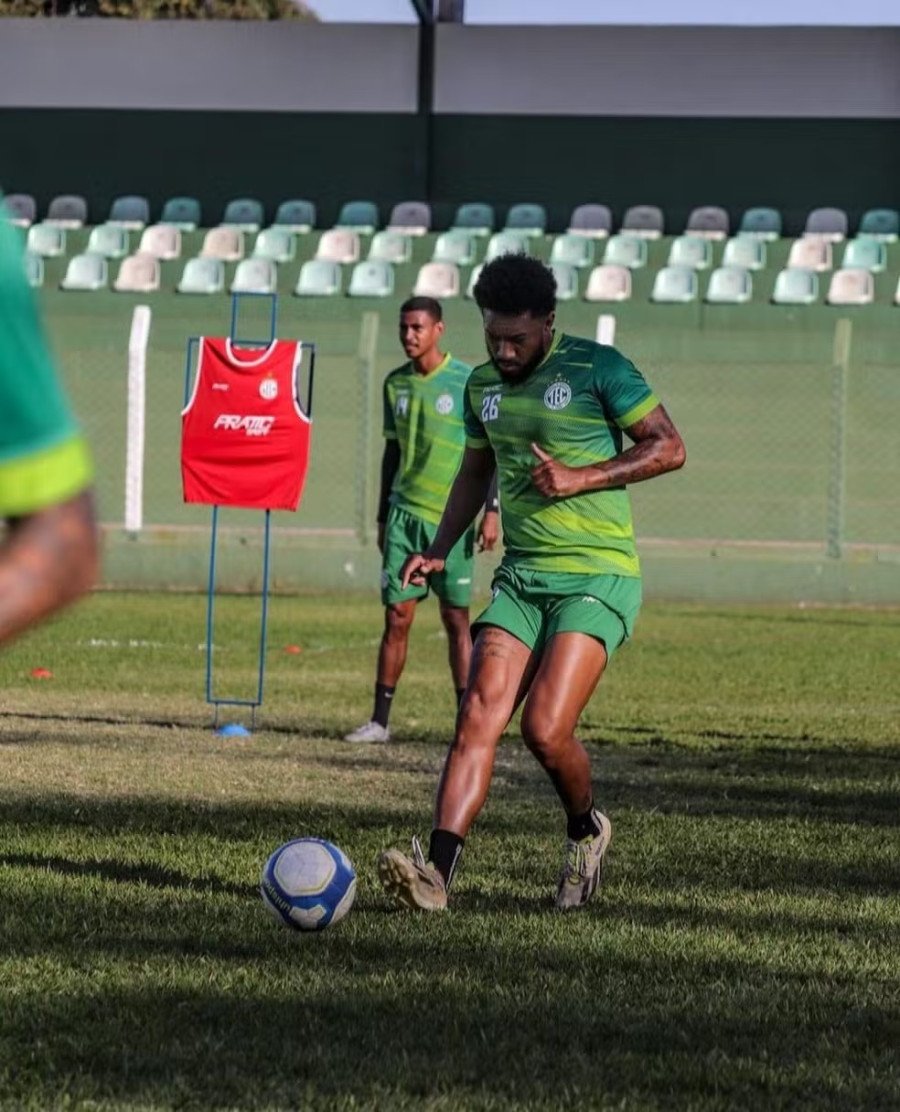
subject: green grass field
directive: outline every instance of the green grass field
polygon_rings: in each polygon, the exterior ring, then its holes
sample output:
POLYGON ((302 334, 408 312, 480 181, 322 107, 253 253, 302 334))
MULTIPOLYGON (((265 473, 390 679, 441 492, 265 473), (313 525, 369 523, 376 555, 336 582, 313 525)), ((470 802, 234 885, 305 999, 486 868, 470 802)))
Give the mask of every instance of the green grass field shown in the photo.
MULTIPOLYGON (((202 696, 205 599, 200 596, 100 594, 0 655, 4 703, 0 718, 0 1107, 11 1110, 208 1109, 895 1109, 900 1101, 898 960, 899 696, 895 678, 900 612, 650 605, 584 716, 583 731, 615 834, 604 887, 587 910, 563 919, 550 909, 563 825, 551 790, 511 729, 500 750, 491 798, 469 842, 449 915, 427 919, 393 911, 380 893, 372 868, 379 849, 428 832, 432 793, 452 723, 452 695, 435 607, 420 608, 410 662, 394 710, 395 744, 353 748, 338 738, 367 715, 381 609, 370 595, 283 597, 272 601, 266 700, 259 728, 246 740, 215 736, 202 696), (256 890, 260 866, 275 845, 307 833, 341 844, 359 868, 359 896, 349 919, 317 937, 282 930, 265 914, 256 890), (52 669, 50 681, 29 677, 37 666, 52 669)), ((218 607, 216 670, 222 693, 245 696, 254 687, 256 602, 227 596, 218 607)))

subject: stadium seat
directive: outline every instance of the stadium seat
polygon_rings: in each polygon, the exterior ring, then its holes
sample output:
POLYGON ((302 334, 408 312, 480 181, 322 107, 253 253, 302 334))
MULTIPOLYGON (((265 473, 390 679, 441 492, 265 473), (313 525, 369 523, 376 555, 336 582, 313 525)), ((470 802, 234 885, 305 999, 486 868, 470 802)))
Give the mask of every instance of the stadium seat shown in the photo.
POLYGON ((10 222, 17 226, 25 228, 30 227, 36 219, 37 208, 35 198, 27 194, 9 194, 2 199, 10 222))
POLYGON ((129 231, 123 227, 109 224, 97 225, 91 230, 86 250, 90 253, 102 255, 108 258, 124 258, 129 252, 129 231))
POLYGON ((258 232, 252 253, 253 257, 270 260, 275 263, 283 263, 293 261, 296 256, 297 244, 296 234, 284 227, 271 227, 258 232))
POLYGON ((741 233, 726 242, 723 254, 722 266, 737 267, 753 271, 764 269, 766 265, 767 250, 765 240, 754 235, 741 233))
POLYGON ((698 292, 698 281, 696 271, 692 268, 684 266, 666 266, 656 274, 651 295, 651 301, 658 303, 687 303, 697 300, 698 292))
POLYGON ((149 222, 149 216, 150 208, 148 198, 134 195, 127 195, 115 198, 112 203, 107 221, 108 224, 117 224, 132 230, 142 230, 149 222))
POLYGON ((900 305, 900 279, 898 279, 898 282, 894 297, 894 305, 900 305))
POLYGON ((411 260, 412 250, 411 236, 401 230, 387 229, 375 234, 372 239, 367 258, 372 261, 379 261, 394 264, 403 264, 411 260))
POLYGON ((488 243, 485 258, 487 262, 503 254, 529 254, 529 237, 520 231, 505 230, 492 235, 488 243))
POLYGON ((268 258, 260 257, 251 257, 238 263, 230 289, 231 293, 264 294, 277 294, 277 268, 275 262, 268 258))
POLYGON ((84 253, 75 256, 69 261, 64 278, 61 283, 61 288, 70 291, 95 291, 108 288, 108 266, 107 259, 101 255, 89 253, 84 253))
POLYGON ((225 275, 224 264, 221 259, 210 257, 196 257, 188 260, 184 267, 181 279, 176 288, 178 293, 207 295, 224 291, 225 275))
POLYGON ((900 234, 900 213, 891 209, 872 209, 864 213, 857 232, 858 236, 869 236, 884 242, 895 242, 900 234))
POLYGON ((782 227, 782 218, 778 210, 770 207, 753 207, 744 212, 740 221, 739 234, 744 235, 751 235, 764 240, 776 240, 781 237, 782 227))
POLYGON ((460 288, 459 268, 452 263, 444 262, 429 262, 422 266, 418 273, 413 290, 414 296, 425 296, 440 299, 454 298, 459 296, 460 288))
MULTIPOLYGON (((474 290, 483 268, 483 264, 479 264, 473 268, 468 281, 466 289, 466 298, 470 299, 470 300, 474 298, 474 290)), ((898 292, 900 292, 900 287, 898 287, 898 292)))
POLYGON ((453 228, 439 236, 436 240, 431 261, 452 263, 459 266, 473 264, 477 250, 477 237, 469 230, 465 229, 453 228))
POLYGON ((555 238, 551 249, 550 262, 581 268, 592 266, 594 259, 594 240, 584 235, 566 233, 555 238))
POLYGON ((355 230, 340 228, 335 228, 322 233, 315 254, 315 259, 345 264, 358 262, 360 256, 360 240, 359 235, 355 230))
POLYGON ((455 214, 451 227, 466 229, 472 234, 486 237, 492 233, 496 223, 494 209, 489 203, 473 202, 460 205, 455 214))
POLYGON ((390 230, 413 236, 420 236, 426 234, 431 228, 431 208, 426 202, 406 201, 396 204, 393 208, 387 225, 390 230))
POLYGON ((221 225, 206 231, 200 253, 201 257, 217 259, 227 262, 236 262, 244 257, 244 234, 242 229, 236 226, 230 226, 221 225))
POLYGON ((59 226, 42 223, 32 225, 28 230, 27 237, 27 249, 45 258, 60 257, 66 253, 66 231, 59 226))
POLYGON ((159 290, 161 282, 159 259, 149 254, 136 253, 122 260, 113 287, 117 292, 136 292, 145 293, 159 290))
POLYGON ((379 220, 377 206, 371 201, 352 201, 344 204, 340 211, 335 227, 341 229, 349 229, 361 234, 372 234, 378 226, 379 220))
POLYGON ((181 231, 194 231, 201 225, 201 209, 199 201, 191 197, 175 197, 167 200, 164 204, 159 223, 170 225, 181 231))
POLYGON ((44 265, 43 258, 39 255, 31 251, 26 250, 24 256, 26 275, 29 286, 33 288, 38 288, 42 287, 44 280, 44 265))
POLYGON ((841 269, 864 269, 874 273, 879 273, 885 271, 887 259, 887 250, 884 243, 872 237, 864 236, 847 242, 845 246, 841 265, 841 269))
POLYGON ((874 277, 868 269, 858 268, 842 268, 832 274, 826 298, 827 304, 847 306, 872 304, 874 298, 874 277))
POLYGON ((685 230, 685 234, 716 240, 726 239, 729 232, 729 218, 725 209, 717 206, 700 206, 693 209, 689 215, 685 230))
POLYGON ((332 296, 339 294, 342 287, 342 273, 340 265, 332 260, 319 258, 305 262, 301 268, 297 284, 294 291, 295 295, 315 297, 332 296))
POLYGON ((848 228, 848 219, 846 213, 841 209, 830 207, 813 209, 808 216, 803 235, 810 236, 818 236, 832 242, 837 242, 842 240, 846 237, 848 228))
POLYGON ((749 270, 740 267, 729 266, 716 269, 711 273, 706 295, 706 302, 717 304, 744 304, 752 300, 752 278, 749 270))
POLYGON ((307 233, 315 227, 317 218, 315 205, 309 201, 301 199, 289 199, 279 204, 272 227, 282 228, 298 233, 307 233))
POLYGON ((586 236, 592 238, 605 238, 611 234, 612 226, 612 218, 610 210, 607 205, 589 203, 580 205, 573 210, 569 222, 568 233, 586 236))
POLYGON ((832 247, 830 241, 816 236, 799 238, 792 243, 787 264, 788 268, 810 269, 819 272, 832 270, 832 247))
POLYGON ((51 200, 45 220, 46 223, 55 224, 66 229, 76 229, 82 227, 87 221, 87 203, 84 197, 77 195, 60 195, 51 200))
POLYGON ((258 200, 250 198, 231 199, 226 205, 221 222, 222 225, 234 226, 246 232, 254 233, 259 231, 264 222, 264 211, 262 203, 258 200))
POLYGON ((631 206, 626 212, 620 232, 649 239, 661 238, 664 230, 664 218, 660 207, 647 205, 631 206))
POLYGON ((578 297, 578 271, 575 266, 564 262, 551 262, 550 267, 556 281, 556 297, 558 301, 565 301, 572 300, 578 297))
POLYGON ((181 232, 176 226, 162 224, 148 226, 142 233, 139 248, 139 253, 152 255, 161 260, 172 260, 180 257, 182 245, 181 240, 181 232))
POLYGON ((772 297, 774 303, 782 305, 806 305, 815 303, 818 299, 818 278, 816 272, 810 269, 794 268, 786 268, 778 273, 772 297))
POLYGON ((671 244, 667 265, 675 267, 689 267, 695 270, 707 270, 712 264, 712 253, 710 241, 702 237, 691 235, 683 235, 674 239, 671 244))
POLYGON ((604 264, 594 268, 591 272, 584 297, 587 302, 619 302, 629 300, 632 294, 632 282, 630 270, 624 266, 612 264, 604 264))
POLYGON ((543 205, 529 203, 520 203, 512 206, 508 211, 504 229, 519 232, 530 236, 544 234, 547 222, 547 214, 543 205))
POLYGON ((646 265, 648 254, 647 245, 644 239, 631 234, 621 234, 612 237, 608 240, 604 254, 604 263, 611 265, 623 266, 629 269, 640 269, 646 265))
POLYGON ((347 293, 351 297, 376 297, 380 298, 392 296, 394 291, 394 270, 391 263, 377 260, 368 260, 356 264, 353 269, 347 293))

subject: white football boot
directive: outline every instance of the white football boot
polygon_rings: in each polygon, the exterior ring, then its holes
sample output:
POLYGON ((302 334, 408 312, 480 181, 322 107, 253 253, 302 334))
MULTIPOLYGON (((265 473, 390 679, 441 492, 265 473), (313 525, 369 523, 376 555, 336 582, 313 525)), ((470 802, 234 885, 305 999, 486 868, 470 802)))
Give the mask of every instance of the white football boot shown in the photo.
POLYGON ((601 829, 597 834, 578 841, 566 839, 563 867, 560 875, 556 897, 556 908, 563 911, 579 908, 589 900, 600 883, 604 858, 611 840, 611 824, 607 816, 594 809, 593 815, 601 829))
POLYGON ((386 743, 390 737, 390 732, 388 728, 372 720, 344 736, 345 741, 356 743, 386 743))

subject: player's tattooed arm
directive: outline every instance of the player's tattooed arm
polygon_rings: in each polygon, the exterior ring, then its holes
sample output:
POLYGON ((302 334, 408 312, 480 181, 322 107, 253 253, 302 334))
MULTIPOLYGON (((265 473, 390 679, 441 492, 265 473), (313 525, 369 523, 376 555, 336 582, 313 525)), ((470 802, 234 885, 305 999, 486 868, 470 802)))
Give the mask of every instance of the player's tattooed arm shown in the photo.
POLYGON ((42 618, 66 605, 87 591, 94 583, 98 567, 98 539, 92 495, 85 492, 65 502, 8 522, 6 535, 0 548, 0 642, 4 642, 42 618))

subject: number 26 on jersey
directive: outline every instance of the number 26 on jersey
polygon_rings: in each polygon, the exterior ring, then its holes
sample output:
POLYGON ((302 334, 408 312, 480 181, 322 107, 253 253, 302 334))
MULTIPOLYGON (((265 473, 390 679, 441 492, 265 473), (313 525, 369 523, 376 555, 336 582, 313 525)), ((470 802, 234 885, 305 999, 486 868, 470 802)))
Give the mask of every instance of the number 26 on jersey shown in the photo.
POLYGON ((485 395, 482 400, 481 419, 482 423, 495 420, 499 417, 499 406, 501 398, 501 394, 496 392, 485 395))

